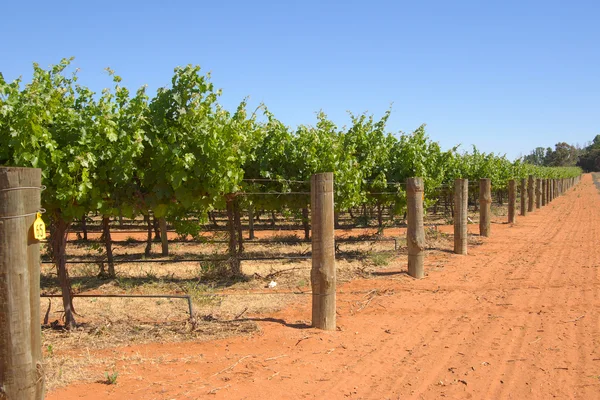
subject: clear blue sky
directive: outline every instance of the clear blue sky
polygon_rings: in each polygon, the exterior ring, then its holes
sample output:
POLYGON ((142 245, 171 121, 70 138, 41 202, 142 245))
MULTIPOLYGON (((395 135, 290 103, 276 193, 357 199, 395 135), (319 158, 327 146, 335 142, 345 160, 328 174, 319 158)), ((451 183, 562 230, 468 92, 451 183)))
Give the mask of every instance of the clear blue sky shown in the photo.
POLYGON ((147 83, 151 91, 169 83, 175 65, 198 64, 212 75, 214 84, 225 91, 221 102, 232 110, 243 97, 250 96, 252 106, 264 102, 280 120, 291 126, 315 123, 315 112, 322 109, 340 126, 348 123, 347 112, 383 114, 393 102, 389 131, 410 131, 427 122, 429 136, 447 148, 456 144, 475 144, 483 150, 505 153, 512 159, 538 146, 551 146, 560 141, 583 144, 600 132, 600 2, 596 1, 300 1, 121 1, 5 1, 0 6, 0 71, 9 79, 30 77, 33 60, 46 67, 64 57, 76 56, 75 65, 81 69, 81 82, 97 91, 111 84, 103 70, 108 65, 124 78, 124 84, 132 89, 147 83))

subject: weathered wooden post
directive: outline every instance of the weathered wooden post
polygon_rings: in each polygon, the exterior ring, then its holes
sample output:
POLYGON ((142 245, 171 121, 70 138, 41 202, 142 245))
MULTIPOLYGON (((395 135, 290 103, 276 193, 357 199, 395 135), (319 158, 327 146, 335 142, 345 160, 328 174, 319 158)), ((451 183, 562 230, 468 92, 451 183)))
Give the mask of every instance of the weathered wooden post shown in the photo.
POLYGON ((40 258, 39 241, 35 239, 33 225, 40 207, 41 187, 41 170, 30 168, 12 168, 0 167, 0 399, 43 399, 44 379, 42 362, 40 310, 40 258))
POLYGON ((508 183, 508 223, 513 225, 516 221, 516 217, 515 213, 516 209, 516 181, 512 178, 508 183))
POLYGON ((407 181, 407 220, 408 224, 407 231, 408 261, 408 272, 410 276, 420 279, 424 277, 424 261, 425 237, 423 221, 423 205, 424 189, 423 178, 409 178, 407 181))
POLYGON ((542 179, 541 182, 542 186, 541 193, 541 205, 544 206, 546 205, 546 197, 547 183, 546 179, 542 179))
POLYGON ((336 330, 336 280, 334 224, 334 181, 333 172, 315 174, 311 177, 312 255, 311 281, 312 287, 312 326, 324 330, 336 330))
POLYGON ((160 219, 159 217, 159 227, 161 234, 162 254, 163 256, 167 256, 169 255, 168 244, 168 240, 167 225, 165 217, 161 217, 160 219))
POLYGON ((468 238, 467 229, 468 205, 468 179, 455 179, 454 200, 454 252, 457 254, 467 255, 467 242, 468 238))
POLYGON ((525 178, 524 178, 522 179, 521 180, 520 189, 521 197, 520 208, 520 212, 522 216, 526 216, 527 214, 527 195, 526 186, 527 182, 525 178))
POLYGON ((546 179, 546 204, 549 204, 550 202, 550 190, 551 186, 550 183, 550 179, 546 179))
POLYGON ((543 181, 539 178, 537 178, 536 181, 536 189, 535 187, 536 200, 535 205, 536 209, 542 208, 541 207, 541 197, 542 193, 541 188, 541 181, 543 181))
POLYGON ((533 212, 534 210, 534 199, 535 201, 534 194, 534 179, 533 175, 529 175, 528 182, 528 212, 533 212))
POLYGON ((491 178, 481 178, 479 184, 479 192, 480 214, 480 236, 490 237, 491 208, 491 204, 492 200, 491 193, 491 178))

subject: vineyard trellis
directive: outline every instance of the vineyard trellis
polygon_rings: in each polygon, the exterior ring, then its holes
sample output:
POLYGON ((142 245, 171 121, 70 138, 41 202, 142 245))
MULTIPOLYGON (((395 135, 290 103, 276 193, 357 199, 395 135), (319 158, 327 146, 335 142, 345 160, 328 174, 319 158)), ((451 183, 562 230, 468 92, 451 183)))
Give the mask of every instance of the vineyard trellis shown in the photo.
POLYGON ((75 326, 66 255, 67 237, 74 221, 80 221, 90 212, 102 216, 104 243, 108 260, 108 275, 115 276, 109 218, 143 216, 148 226, 147 254, 151 248, 152 231, 163 231, 162 254, 168 254, 167 223, 179 233, 198 237, 203 225, 187 219, 190 212, 206 221, 213 210, 227 210, 231 270, 239 274, 240 267, 234 256, 244 248, 239 236, 240 210, 295 210, 302 216, 305 238, 309 236, 308 217, 310 207, 309 178, 316 173, 333 172, 335 181, 335 221, 340 212, 359 206, 376 209, 380 226, 384 208, 398 214, 407 211, 406 179, 415 176, 423 177, 425 207, 432 206, 441 191, 451 196, 450 188, 456 178, 464 178, 476 183, 480 178, 489 178, 493 187, 503 196, 510 180, 533 176, 555 180, 580 176, 579 168, 537 167, 493 153, 484 153, 474 147, 468 152, 458 146, 444 152, 438 143, 428 138, 424 124, 411 133, 389 133, 386 128, 390 110, 379 119, 366 114, 350 115, 351 123, 348 128, 339 128, 322 112, 318 113, 316 123, 292 129, 280 121, 264 106, 250 113, 244 100, 233 113, 219 105, 220 92, 198 66, 176 67, 170 86, 159 89, 151 99, 144 86, 133 93, 123 86, 120 77, 108 68, 112 87, 98 94, 79 83, 77 72, 68 73, 72 60, 66 59, 46 70, 34 63, 32 80, 26 83, 19 79, 8 83, 0 74, 0 165, 42 168, 43 184, 48 187, 42 194, 42 205, 47 211, 44 217, 50 226, 49 248, 62 288, 66 327, 75 326))

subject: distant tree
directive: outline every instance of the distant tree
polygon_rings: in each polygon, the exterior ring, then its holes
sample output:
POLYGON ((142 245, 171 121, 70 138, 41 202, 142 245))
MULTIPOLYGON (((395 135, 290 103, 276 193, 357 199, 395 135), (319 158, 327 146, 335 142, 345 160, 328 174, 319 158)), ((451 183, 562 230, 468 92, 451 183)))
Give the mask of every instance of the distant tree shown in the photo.
POLYGON ((578 163, 579 152, 577 148, 564 142, 560 142, 555 145, 555 150, 549 152, 549 155, 547 151, 547 157, 545 161, 545 166, 554 166, 558 167, 563 166, 574 166, 578 163))
POLYGON ((600 171, 600 135, 596 135, 592 142, 581 152, 577 165, 583 169, 587 172, 594 171, 600 171))
POLYGON ((532 150, 530 154, 524 157, 524 161, 527 163, 540 166, 543 166, 545 161, 545 149, 542 147, 538 147, 533 150, 532 150))

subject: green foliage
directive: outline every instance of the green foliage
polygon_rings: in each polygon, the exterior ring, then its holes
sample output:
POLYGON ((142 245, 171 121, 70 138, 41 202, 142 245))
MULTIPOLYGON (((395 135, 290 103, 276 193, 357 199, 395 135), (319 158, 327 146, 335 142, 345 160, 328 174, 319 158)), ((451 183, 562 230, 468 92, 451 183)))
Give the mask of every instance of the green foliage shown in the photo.
POLYGON ((45 71, 34 63, 32 81, 23 87, 20 78, 9 84, 0 75, 0 150, 0 165, 42 168, 43 183, 47 188, 42 194, 42 202, 50 217, 68 220, 81 217, 90 207, 90 191, 93 187, 93 174, 96 168, 97 155, 92 151, 100 128, 93 111, 97 105, 94 99, 94 93, 77 83, 77 75, 75 71, 70 77, 63 74, 72 60, 64 59, 58 64, 45 71))
POLYGON ((582 151, 580 157, 579 161, 577 165, 584 169, 584 170, 588 172, 593 171, 600 171, 600 135, 596 135, 592 142, 582 151))
MULTIPOLYGON (((455 178, 490 178, 496 189, 506 188, 508 180, 534 175, 543 178, 576 177, 582 170, 571 167, 551 168, 524 162, 533 160, 534 164, 557 165, 573 165, 573 147, 561 142, 549 153, 537 148, 534 156, 512 162, 502 155, 481 152, 475 147, 459 154, 458 147, 445 151, 429 138, 424 124, 411 133, 397 136, 386 131, 389 109, 379 120, 368 114, 350 115, 351 125, 340 129, 320 111, 314 125, 302 125, 293 131, 262 106, 250 116, 244 100, 232 114, 219 104, 220 93, 198 66, 176 67, 169 86, 158 90, 154 98, 149 98, 144 87, 133 93, 121 85, 121 78, 108 68, 113 87, 97 94, 78 83, 77 72, 67 73, 71 60, 65 59, 46 70, 34 64, 32 81, 25 85, 20 79, 9 83, 0 76, 0 164, 42 168, 45 186, 42 202, 52 219, 73 220, 92 210, 106 216, 134 216, 152 211, 156 217, 166 217, 181 235, 198 236, 201 224, 187 220, 190 214, 205 216, 207 211, 224 208, 225 195, 236 192, 273 193, 278 195, 248 195, 240 198, 241 207, 271 210, 296 210, 310 206, 310 196, 293 194, 309 192, 311 175, 321 172, 333 172, 335 176, 335 198, 337 211, 363 204, 393 206, 397 212, 404 210, 407 201, 403 186, 408 177, 424 177, 426 203, 437 197, 440 187, 450 187, 455 178)), ((593 166, 600 153, 599 138, 589 148, 586 168, 593 166)))
POLYGON ((105 383, 108 385, 115 385, 117 384, 118 372, 114 370, 113 371, 113 372, 109 374, 108 372, 105 372, 105 379, 106 377, 105 383))

